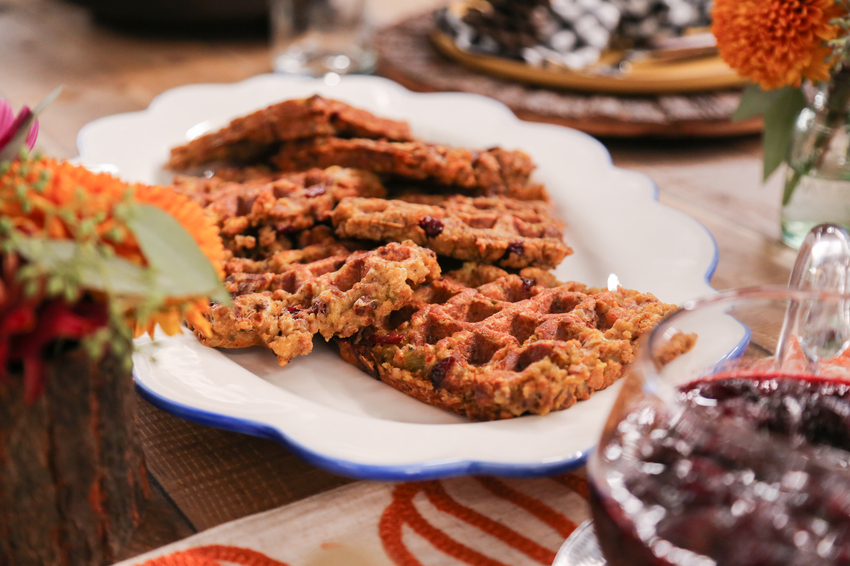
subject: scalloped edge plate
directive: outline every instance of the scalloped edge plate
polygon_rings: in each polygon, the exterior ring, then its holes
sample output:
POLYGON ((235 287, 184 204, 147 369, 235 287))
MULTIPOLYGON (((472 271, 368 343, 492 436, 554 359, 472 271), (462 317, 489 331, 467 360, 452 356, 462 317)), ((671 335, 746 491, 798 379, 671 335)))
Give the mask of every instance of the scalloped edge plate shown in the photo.
MULTIPOLYGON (((647 176, 614 167, 604 146, 589 136, 567 128, 519 121, 503 104, 478 95, 456 93, 422 94, 411 92, 386 79, 361 76, 312 80, 264 74, 236 84, 203 84, 180 87, 161 94, 143 111, 105 117, 86 125, 78 137, 81 164, 113 172, 129 181, 160 183, 169 180, 162 168, 172 147, 226 124, 229 120, 281 100, 319 94, 345 101, 387 117, 409 120, 416 137, 449 145, 517 148, 528 152, 539 166, 533 177, 547 185, 561 218, 567 222, 566 241, 577 251, 556 270, 558 277, 604 287, 616 284, 653 293, 666 302, 678 303, 714 291, 707 283, 717 262, 717 248, 709 232, 693 218, 657 202, 657 189, 647 176)), ((473 422, 416 401, 344 363, 332 346, 317 339, 314 352, 281 368, 266 349, 222 351, 204 347, 190 334, 137 341, 134 375, 139 393, 154 405, 190 421, 277 440, 317 466, 345 475, 375 480, 426 479, 467 474, 489 474, 522 477, 541 476, 582 466, 593 446, 617 392, 618 384, 565 411, 493 422, 473 422)))

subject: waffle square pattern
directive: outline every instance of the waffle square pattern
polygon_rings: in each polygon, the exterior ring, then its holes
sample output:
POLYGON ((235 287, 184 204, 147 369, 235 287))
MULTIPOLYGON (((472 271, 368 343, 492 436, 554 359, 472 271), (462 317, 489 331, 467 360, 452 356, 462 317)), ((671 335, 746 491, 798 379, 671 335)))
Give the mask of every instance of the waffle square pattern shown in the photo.
POLYGON ((492 420, 564 409, 617 381, 634 358, 638 339, 677 307, 660 302, 654 296, 620 288, 613 290, 590 288, 578 283, 558 283, 550 274, 531 267, 515 275, 495 267, 468 264, 462 269, 448 274, 431 283, 419 287, 411 304, 390 317, 385 328, 369 328, 339 342, 343 358, 413 397, 476 420, 492 420))

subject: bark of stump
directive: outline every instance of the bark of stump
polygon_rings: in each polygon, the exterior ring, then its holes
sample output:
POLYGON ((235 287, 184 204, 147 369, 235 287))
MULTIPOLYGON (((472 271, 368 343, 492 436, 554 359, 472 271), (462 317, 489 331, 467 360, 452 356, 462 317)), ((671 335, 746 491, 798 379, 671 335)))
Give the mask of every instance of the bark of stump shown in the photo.
POLYGON ((89 361, 82 351, 76 350, 47 363, 45 392, 34 404, 24 404, 21 377, 15 374, 0 383, 0 564, 11 566, 99 566, 111 563, 137 523, 141 507, 149 494, 142 450, 135 422, 135 403, 131 373, 122 368, 120 361, 108 355, 98 363, 89 361))

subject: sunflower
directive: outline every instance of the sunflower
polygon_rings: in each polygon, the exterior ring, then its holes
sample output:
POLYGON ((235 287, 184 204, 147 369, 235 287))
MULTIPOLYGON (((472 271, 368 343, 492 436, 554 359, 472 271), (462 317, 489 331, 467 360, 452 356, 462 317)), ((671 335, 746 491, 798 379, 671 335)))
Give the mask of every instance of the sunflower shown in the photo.
MULTIPOLYGON (((223 261, 224 251, 217 227, 198 204, 166 187, 126 183, 106 173, 95 173, 81 166, 48 158, 16 159, 0 171, 0 215, 18 232, 29 236, 53 239, 90 239, 104 243, 118 256, 141 266, 147 262, 132 233, 121 219, 127 207, 136 204, 150 204, 172 215, 193 238, 203 254, 209 259, 219 276, 223 276, 223 261)), ((184 317, 202 331, 209 325, 203 315, 208 309, 208 300, 198 297, 167 297, 158 311, 141 323, 134 318, 134 313, 128 313, 128 322, 137 336, 146 331, 152 335, 157 323, 168 335, 180 332, 179 323, 184 317)))
POLYGON ((712 12, 712 31, 716 37, 721 57, 739 74, 756 82, 765 90, 788 85, 799 86, 803 77, 813 81, 828 80, 831 63, 830 56, 832 52, 825 42, 838 37, 840 28, 829 22, 844 13, 834 0, 714 0, 712 12))

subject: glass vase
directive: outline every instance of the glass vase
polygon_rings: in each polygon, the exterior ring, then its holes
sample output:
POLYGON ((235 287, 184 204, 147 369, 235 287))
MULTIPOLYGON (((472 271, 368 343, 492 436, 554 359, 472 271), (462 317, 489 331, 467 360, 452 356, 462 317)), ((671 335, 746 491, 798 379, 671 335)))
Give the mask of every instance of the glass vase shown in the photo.
POLYGON ((798 250, 807 233, 815 226, 822 223, 834 223, 850 231, 850 156, 847 151, 850 146, 850 124, 848 120, 848 104, 850 100, 850 79, 845 71, 821 86, 809 106, 803 109, 797 118, 794 128, 787 163, 786 179, 781 212, 782 242, 798 250))

